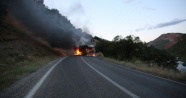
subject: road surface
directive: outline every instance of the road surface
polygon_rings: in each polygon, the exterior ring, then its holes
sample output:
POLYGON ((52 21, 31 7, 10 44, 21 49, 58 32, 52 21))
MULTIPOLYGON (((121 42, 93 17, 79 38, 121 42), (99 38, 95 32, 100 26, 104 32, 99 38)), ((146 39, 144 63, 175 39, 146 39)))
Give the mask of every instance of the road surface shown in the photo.
POLYGON ((165 79, 147 74, 126 68, 119 65, 109 63, 100 59, 95 57, 75 56, 70 56, 65 58, 61 58, 52 63, 49 68, 44 71, 40 78, 33 80, 36 81, 32 83, 21 91, 8 97, 19 97, 32 98, 30 97, 37 98, 186 98, 186 85, 165 79))

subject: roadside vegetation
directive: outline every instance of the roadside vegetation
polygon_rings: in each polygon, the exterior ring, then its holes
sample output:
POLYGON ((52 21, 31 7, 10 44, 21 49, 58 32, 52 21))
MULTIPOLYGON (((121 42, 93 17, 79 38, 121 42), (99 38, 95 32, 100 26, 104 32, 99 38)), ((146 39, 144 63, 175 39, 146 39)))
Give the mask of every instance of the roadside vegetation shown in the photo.
POLYGON ((6 88, 10 86, 17 80, 18 80, 23 77, 38 70, 40 68, 45 66, 51 61, 57 58, 57 56, 45 56, 47 57, 42 57, 32 58, 32 59, 21 62, 15 63, 11 65, 7 66, 1 66, 0 71, 1 71, 0 78, 0 91, 5 89, 6 88))
POLYGON ((125 67, 140 71, 153 75, 159 76, 162 77, 173 80, 184 83, 186 83, 186 74, 182 74, 179 72, 175 70, 171 69, 169 69, 157 66, 158 65, 149 65, 143 62, 138 60, 134 61, 119 61, 115 59, 101 56, 98 57, 104 60, 112 63, 121 65, 125 67))
MULTIPOLYGON (((178 42, 180 43, 178 43, 169 49, 168 48, 169 53, 170 53, 178 57, 179 57, 180 60, 186 63, 186 34, 183 34, 181 40, 178 42)), ((186 67, 186 64, 184 64, 185 65, 186 67)))
POLYGON ((176 69, 176 65, 177 66, 175 61, 175 57, 170 54, 164 50, 160 50, 153 47, 154 46, 149 46, 145 43, 141 41, 139 37, 135 37, 135 36, 130 35, 124 38, 122 36, 118 36, 114 37, 113 41, 108 41, 97 37, 93 38, 99 41, 96 44, 96 51, 98 52, 102 52, 106 58, 107 57, 113 58, 120 61, 126 61, 139 60, 144 62, 148 64, 157 65, 157 66, 172 69, 176 69))
POLYGON ((109 41, 102 39, 98 37, 95 37, 93 38, 97 41, 96 46, 96 50, 102 59, 109 61, 113 63, 119 64, 127 67, 145 72, 155 75, 167 78, 172 79, 177 81, 186 82, 186 75, 182 74, 176 69, 177 65, 176 62, 175 57, 170 54, 166 51, 157 49, 152 46, 149 46, 145 43, 141 41, 139 37, 135 37, 135 36, 130 35, 124 38, 121 36, 117 36, 111 41, 109 41))

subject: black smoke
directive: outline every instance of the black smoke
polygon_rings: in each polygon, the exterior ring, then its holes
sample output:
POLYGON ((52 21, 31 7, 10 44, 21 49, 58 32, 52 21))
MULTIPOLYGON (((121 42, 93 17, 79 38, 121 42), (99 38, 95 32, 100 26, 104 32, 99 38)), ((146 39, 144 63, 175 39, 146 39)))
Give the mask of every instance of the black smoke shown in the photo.
POLYGON ((3 18, 2 17, 6 15, 8 13, 7 10, 7 1, 5 0, 1 0, 0 3, 0 24, 3 22, 1 22, 3 18))
POLYGON ((71 23, 65 16, 61 15, 57 9, 50 9, 46 6, 44 4, 43 5, 43 0, 10 0, 9 4, 8 5, 8 10, 14 14, 19 21, 21 21, 21 23, 35 34, 35 35, 40 37, 49 42, 50 45, 54 47, 68 48, 72 48, 72 47, 85 44, 89 42, 92 37, 91 35, 84 32, 80 29, 76 29, 71 23), (38 1, 42 1, 41 3, 38 1))

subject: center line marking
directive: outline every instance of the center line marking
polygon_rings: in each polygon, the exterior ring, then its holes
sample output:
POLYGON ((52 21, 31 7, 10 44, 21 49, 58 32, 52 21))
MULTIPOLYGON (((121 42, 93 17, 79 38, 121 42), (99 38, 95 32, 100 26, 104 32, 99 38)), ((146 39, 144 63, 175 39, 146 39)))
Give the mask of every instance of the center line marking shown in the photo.
POLYGON ((67 57, 63 58, 59 61, 47 71, 44 75, 37 83, 29 92, 24 98, 32 98, 40 87, 48 76, 51 72, 60 62, 66 58, 67 57))
POLYGON ((139 98, 139 97, 130 91, 120 85, 105 75, 93 67, 89 64, 81 57, 82 60, 91 68, 96 72, 102 76, 104 78, 117 87, 121 90, 126 93, 133 98, 139 98))

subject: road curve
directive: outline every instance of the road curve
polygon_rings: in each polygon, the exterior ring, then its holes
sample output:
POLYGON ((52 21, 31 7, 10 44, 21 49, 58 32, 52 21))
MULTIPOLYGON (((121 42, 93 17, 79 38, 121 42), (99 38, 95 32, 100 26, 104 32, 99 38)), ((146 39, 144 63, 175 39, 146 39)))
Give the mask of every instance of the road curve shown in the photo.
MULTIPOLYGON (((28 89, 19 90, 14 96, 7 96, 14 98, 21 98, 21 96, 27 98, 84 98, 186 98, 186 85, 154 76, 123 67, 119 65, 114 64, 107 62, 95 57, 77 56, 70 56, 65 58, 59 59, 51 63, 50 67, 45 71, 39 79, 36 78, 33 83, 29 82, 28 81, 26 86, 20 86, 28 89)), ((40 75, 39 72, 36 74, 40 75)), ((2 98, 5 96, 0 96, 2 98)))

